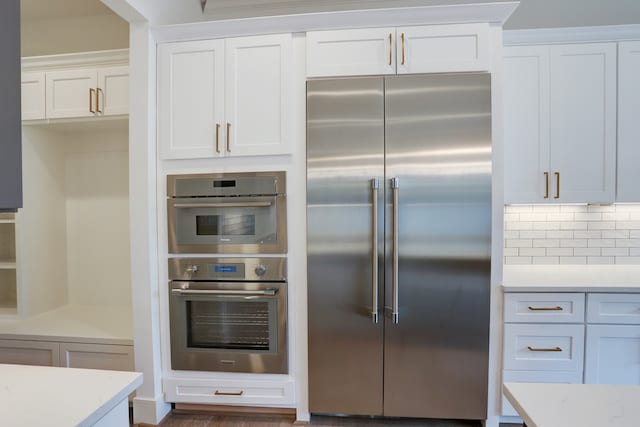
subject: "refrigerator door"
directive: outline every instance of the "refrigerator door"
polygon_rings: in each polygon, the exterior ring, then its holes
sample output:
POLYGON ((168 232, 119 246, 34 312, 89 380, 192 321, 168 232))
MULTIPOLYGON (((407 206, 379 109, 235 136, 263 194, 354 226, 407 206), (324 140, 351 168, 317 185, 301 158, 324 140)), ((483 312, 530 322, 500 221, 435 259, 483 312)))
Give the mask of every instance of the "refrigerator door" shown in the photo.
POLYGON ((309 81, 307 88, 307 177, 309 364, 309 406, 312 413, 367 415, 381 415, 383 391, 383 315, 376 324, 372 313, 377 310, 376 299, 382 303, 382 286, 377 286, 375 271, 379 272, 379 283, 383 281, 384 144, 384 102, 382 77, 309 81), (380 219, 374 226, 374 216, 380 219), (375 258, 374 247, 380 256, 375 258), (376 179, 380 188, 375 188, 376 179))
POLYGON ((386 306, 384 368, 384 416, 464 419, 486 419, 487 406, 491 229, 491 128, 490 79, 489 74, 460 74, 456 75, 422 75, 385 78, 386 144, 386 223, 387 237, 385 302, 386 306), (397 233, 394 240, 394 213, 397 209, 397 233), (390 182, 396 178, 397 188, 393 189, 390 182))

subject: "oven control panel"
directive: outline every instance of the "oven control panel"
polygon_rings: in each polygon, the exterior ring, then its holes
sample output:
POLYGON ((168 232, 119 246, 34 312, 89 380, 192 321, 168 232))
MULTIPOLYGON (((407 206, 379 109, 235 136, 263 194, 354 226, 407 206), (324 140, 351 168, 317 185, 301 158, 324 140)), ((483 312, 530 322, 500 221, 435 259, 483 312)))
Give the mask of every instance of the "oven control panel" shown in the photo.
POLYGON ((198 280, 219 281, 223 280, 236 281, 286 281, 286 258, 282 257, 274 258, 169 258, 169 280, 189 280, 194 281, 198 280))

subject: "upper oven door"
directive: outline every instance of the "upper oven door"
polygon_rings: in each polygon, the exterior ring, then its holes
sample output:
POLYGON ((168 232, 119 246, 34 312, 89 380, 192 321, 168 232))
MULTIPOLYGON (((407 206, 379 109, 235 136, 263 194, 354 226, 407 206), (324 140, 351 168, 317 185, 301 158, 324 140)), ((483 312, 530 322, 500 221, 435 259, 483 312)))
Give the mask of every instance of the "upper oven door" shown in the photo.
POLYGON ((275 196, 223 197, 173 198, 168 200, 168 232, 170 253, 229 253, 246 254, 269 253, 286 253, 286 198, 283 194, 275 196))

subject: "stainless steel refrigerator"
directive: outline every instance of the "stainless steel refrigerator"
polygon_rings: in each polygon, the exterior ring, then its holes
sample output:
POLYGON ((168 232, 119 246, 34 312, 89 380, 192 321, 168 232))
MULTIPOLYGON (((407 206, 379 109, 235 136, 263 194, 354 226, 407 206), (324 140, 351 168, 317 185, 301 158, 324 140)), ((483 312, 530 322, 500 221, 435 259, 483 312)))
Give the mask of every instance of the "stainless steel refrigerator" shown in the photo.
POLYGON ((316 80, 307 83, 307 179, 309 352, 309 401, 311 413, 454 419, 486 419, 487 406, 491 231, 491 91, 489 74, 444 74, 316 80))

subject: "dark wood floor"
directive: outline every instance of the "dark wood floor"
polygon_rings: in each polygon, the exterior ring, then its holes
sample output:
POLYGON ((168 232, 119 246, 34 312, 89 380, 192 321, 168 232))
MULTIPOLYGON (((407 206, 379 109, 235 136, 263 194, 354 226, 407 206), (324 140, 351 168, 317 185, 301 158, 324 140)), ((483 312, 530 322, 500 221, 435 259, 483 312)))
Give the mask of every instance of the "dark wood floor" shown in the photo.
MULTIPOLYGON (((272 416, 243 416, 171 414, 161 423, 160 427, 289 427, 294 425, 294 417, 272 416)), ((478 427, 482 425, 478 422, 402 419, 388 419, 354 418, 313 416, 310 425, 317 427, 366 427, 387 426, 418 427, 478 427)))

